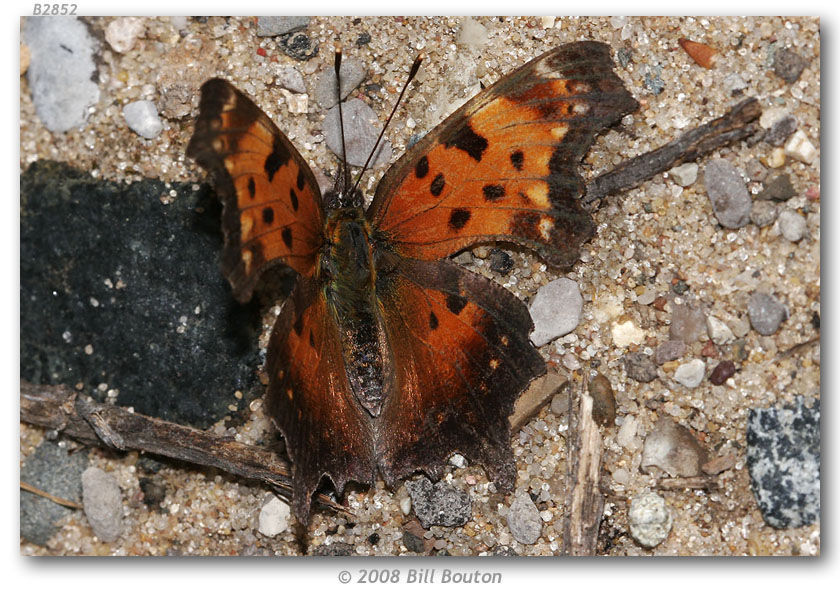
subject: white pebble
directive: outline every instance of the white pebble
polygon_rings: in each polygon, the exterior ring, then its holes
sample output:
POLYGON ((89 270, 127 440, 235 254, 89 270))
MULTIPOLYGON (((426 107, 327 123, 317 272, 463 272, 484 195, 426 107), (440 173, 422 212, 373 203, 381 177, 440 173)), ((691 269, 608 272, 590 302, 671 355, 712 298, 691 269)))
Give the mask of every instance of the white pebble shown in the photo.
POLYGON ((793 210, 784 210, 779 216, 777 220, 782 236, 787 240, 791 242, 798 242, 806 233, 807 225, 805 217, 793 210))
POLYGON ((612 330, 613 341, 616 346, 620 348, 626 347, 632 344, 641 344, 645 338, 645 332, 641 329, 630 319, 621 323, 613 323, 612 330))
POLYGON ((725 345, 735 340, 735 336, 729 327, 722 320, 710 315, 707 318, 707 328, 709 336, 716 345, 725 345))
POLYGON ((405 515, 409 514, 411 510, 411 498, 407 496, 403 498, 399 502, 401 512, 405 515))
POLYGON ((815 159, 817 155, 816 149, 807 137, 804 132, 798 129, 791 137, 784 146, 785 153, 795 159, 807 164, 811 164, 815 159))
POLYGON ((668 173, 676 184, 682 187, 686 187, 691 185, 696 182, 699 169, 697 163, 684 163, 673 168, 668 173))
POLYGON ((705 364, 703 360, 699 359, 694 359, 679 366, 676 370, 674 376, 675 380, 688 388, 696 388, 702 382, 705 372, 705 364))
POLYGON ((145 100, 140 100, 128 104, 123 107, 123 115, 129 127, 136 133, 148 139, 154 139, 162 132, 163 125, 158 115, 156 107, 151 101, 145 100))
POLYGON ((289 527, 290 509, 288 504, 275 496, 272 496, 270 500, 261 508, 259 515, 259 532, 268 537, 273 537, 285 531, 289 527))
POLYGON ((664 498, 653 492, 646 492, 634 498, 631 502, 628 517, 631 536, 641 545, 648 548, 652 548, 660 544, 667 538, 672 526, 673 520, 670 512, 666 505, 664 498))
POLYGON ((137 17, 119 17, 113 21, 106 27, 105 36, 106 40, 113 49, 119 53, 125 53, 131 50, 134 46, 138 37, 144 33, 145 29, 144 19, 137 17))

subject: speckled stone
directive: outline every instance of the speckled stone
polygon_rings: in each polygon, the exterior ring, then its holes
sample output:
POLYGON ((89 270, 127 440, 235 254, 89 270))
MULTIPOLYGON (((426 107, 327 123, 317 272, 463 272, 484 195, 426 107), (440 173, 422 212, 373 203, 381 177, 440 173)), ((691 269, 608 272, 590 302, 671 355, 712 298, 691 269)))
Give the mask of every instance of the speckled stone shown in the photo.
POLYGON ((626 355, 623 360, 624 369, 628 377, 640 382, 649 382, 656 378, 658 374, 656 366, 653 362, 652 358, 643 352, 634 352, 626 355))
POLYGON ((783 146, 786 140, 797 130, 798 122, 794 116, 790 115, 786 115, 773 123, 768 129, 764 137, 764 141, 770 145, 776 147, 783 146))
MULTIPOLYGON (((373 149, 382 126, 376 113, 360 99, 352 98, 341 105, 342 114, 345 130, 345 141, 348 163, 354 166, 363 166, 368 157, 373 149)), ((342 156, 341 132, 339 114, 339 106, 335 105, 329 110, 323 123, 326 142, 330 150, 338 157, 342 156)), ((392 155, 392 148, 390 143, 384 136, 380 143, 375 156, 371 161, 371 166, 381 165, 389 161, 392 155)))
POLYGON ((567 278, 558 278, 541 287, 537 292, 529 309, 531 317, 534 323, 534 329, 530 336, 531 341, 538 347, 546 344, 556 338, 567 334, 574 330, 579 323, 583 304, 578 282, 567 278))
POLYGON ((787 240, 794 243, 800 241, 807 231, 807 223, 805 217, 796 211, 788 209, 781 211, 778 217, 778 221, 779 229, 783 237, 787 240))
POLYGON ((785 48, 777 49, 774 55, 773 68, 776 75, 783 79, 787 83, 792 84, 798 80, 802 72, 808 65, 809 61, 792 50, 785 48))
POLYGON ((722 159, 710 160, 704 170, 704 183, 716 218, 721 225, 728 228, 741 228, 749 222, 751 203, 751 199, 743 178, 729 161, 722 159))
POLYGON ((113 542, 119 537, 123 529, 122 518, 123 514, 122 495, 118 484, 114 476, 97 467, 88 467, 82 475, 83 504, 85 514, 94 532, 99 539, 105 542, 113 542))
POLYGON ((438 525, 449 527, 464 525, 472 516, 472 505, 468 494, 444 482, 440 481, 434 484, 425 476, 421 476, 405 482, 406 489, 411 497, 414 510, 423 527, 427 529, 433 525, 438 525))
POLYGON ((810 400, 798 395, 792 405, 750 410, 747 427, 747 464, 755 497, 765 521, 773 527, 781 529, 800 527, 813 523, 820 518, 820 399, 810 400))
POLYGON ((632 499, 628 513, 628 522, 632 538, 645 548, 654 548, 663 542, 668 536, 672 527, 673 519, 664 498, 653 492, 645 492, 632 499))
POLYGON ((773 224, 777 217, 778 210, 777 206, 774 202, 767 200, 758 200, 753 203, 750 216, 751 221, 758 227, 765 227, 773 224))
POLYGON ((284 34, 279 37, 281 50, 289 56, 300 61, 306 61, 317 55, 319 50, 319 46, 317 42, 313 42, 303 31, 284 34))
POLYGON ((522 544, 534 544, 539 539, 542 529, 542 521, 537 508, 528 494, 524 492, 516 493, 516 495, 510 506, 507 516, 508 526, 514 538, 522 544))
POLYGON ((781 324, 787 317, 787 310, 784 304, 771 295, 765 293, 757 292, 751 295, 748 305, 748 313, 751 325, 759 334, 767 336, 772 335, 777 331, 781 324))
POLYGON ((681 358, 687 350, 686 344, 680 340, 668 340, 657 346, 654 352, 654 362, 659 365, 681 358))

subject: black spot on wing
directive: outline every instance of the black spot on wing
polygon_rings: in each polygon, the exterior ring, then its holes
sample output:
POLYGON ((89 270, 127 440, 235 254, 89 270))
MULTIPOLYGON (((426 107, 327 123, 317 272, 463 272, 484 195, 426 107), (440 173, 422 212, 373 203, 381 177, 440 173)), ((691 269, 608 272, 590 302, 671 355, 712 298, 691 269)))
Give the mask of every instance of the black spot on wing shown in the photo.
POLYGON ((254 199, 256 191, 255 184, 253 177, 249 177, 248 184, 248 192, 251 199, 254 199))
POLYGON ((274 210, 270 207, 265 207, 262 212, 262 219, 265 224, 271 224, 274 219, 274 210))
POLYGON ((471 212, 468 210, 459 208, 457 209, 453 209, 450 215, 449 222, 449 226, 453 229, 457 231, 463 228, 471 217, 471 212))
POLYGON ((302 315, 299 315, 293 325, 293 328, 296 334, 296 335, 300 336, 302 332, 303 323, 302 322, 302 315))
POLYGON ((418 162, 415 166, 415 174, 418 179, 423 179, 428 175, 429 169, 429 165, 427 156, 423 156, 418 162))
POLYGON ((517 150, 510 155, 510 159, 513 166, 517 171, 521 171, 523 167, 524 163, 524 154, 521 150, 517 150))
POLYGON ((272 151, 266 158, 264 169, 269 181, 272 181, 274 176, 279 169, 288 163, 291 158, 291 155, 289 151, 281 142, 279 138, 275 138, 272 151))
POLYGON ((295 189, 290 189, 290 197, 293 210, 296 211, 298 210, 299 203, 297 195, 294 190, 295 189))
POLYGON ((476 161, 480 162, 485 151, 489 145, 487 139, 476 133, 467 122, 466 124, 452 134, 444 143, 446 148, 455 147, 465 152, 476 161))
POLYGON ((282 229, 281 236, 286 247, 291 251, 292 245, 292 234, 291 229, 287 226, 282 229))
POLYGON ((493 202, 505 196, 505 190, 504 186, 497 184, 490 184, 484 186, 482 190, 486 201, 493 202))
POLYGON ((445 179, 443 174, 439 173, 432 182, 430 186, 430 191, 433 196, 438 197, 442 193, 445 183, 445 179))
POLYGON ((435 330, 438 328, 439 324, 438 318, 434 312, 430 312, 429 321, 429 325, 431 330, 435 330))
POLYGON ((304 170, 300 169, 298 171, 296 183, 297 187, 299 191, 303 191, 305 181, 303 171, 304 170))
POLYGON ((454 315, 458 315, 463 309, 466 306, 467 302, 466 298, 456 295, 448 294, 445 301, 447 307, 454 315))
POLYGON ((315 348, 315 342, 313 332, 314 331, 310 330, 309 335, 309 343, 312 348, 315 348))

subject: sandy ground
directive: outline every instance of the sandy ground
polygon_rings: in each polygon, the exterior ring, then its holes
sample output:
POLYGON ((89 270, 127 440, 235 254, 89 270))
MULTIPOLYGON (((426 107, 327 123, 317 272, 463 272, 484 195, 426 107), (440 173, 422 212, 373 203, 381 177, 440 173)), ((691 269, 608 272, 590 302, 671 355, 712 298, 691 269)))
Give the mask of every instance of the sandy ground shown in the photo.
MULTIPOLYGON (((807 216, 807 234, 796 244, 783 239, 776 226, 724 229, 717 225, 701 181, 684 189, 662 174, 633 191, 609 200, 595 215, 599 233, 568 276, 579 282, 585 301, 581 323, 573 333, 540 349, 559 368, 592 366, 609 378, 617 399, 616 425, 605 429, 604 465, 610 484, 600 551, 612 555, 819 555, 820 525, 777 531, 764 523, 751 491, 745 460, 747 410, 790 402, 795 394, 820 395, 819 345, 783 358, 781 352, 816 335, 811 316, 820 310, 820 236, 819 159, 808 165, 788 157, 773 174, 788 173, 797 193, 786 206, 807 216), (653 485, 654 479, 639 470, 644 437, 666 414, 688 427, 713 456, 735 453, 735 466, 719 475, 720 491, 661 491, 674 518, 669 539, 651 551, 641 547, 627 534, 627 501, 653 485), (701 356, 707 337, 693 344, 677 364, 665 364, 650 384, 627 378, 621 360, 629 351, 655 347, 667 339, 671 314, 637 302, 650 289, 666 295, 679 280, 688 286, 684 296, 731 326, 737 342, 717 348, 718 358, 706 357, 707 371, 721 359, 737 356, 739 371, 726 385, 686 388, 673 379, 676 365, 701 356), (750 329, 746 309, 750 292, 770 290, 785 302, 791 315, 775 335, 763 337, 750 329), (645 334, 639 346, 617 347, 612 325, 629 320, 645 334)), ((739 98, 755 95, 765 109, 778 105, 796 117, 799 127, 820 150, 820 21, 812 18, 477 18, 487 33, 476 45, 460 36, 476 27, 460 18, 313 18, 305 32, 320 45, 317 57, 301 63, 283 55, 272 38, 256 38, 253 20, 211 17, 204 23, 191 19, 180 34, 169 18, 146 19, 145 35, 129 53, 117 54, 103 42, 99 75, 102 97, 85 129, 53 135, 37 119, 24 76, 21 80, 21 169, 41 157, 63 161, 106 179, 128 181, 149 176, 167 181, 204 180, 205 174, 183 155, 196 109, 179 119, 164 119, 164 133, 150 142, 128 130, 119 107, 134 98, 158 100, 158 77, 172 77, 166 69, 194 61, 201 64, 195 85, 212 75, 228 77, 255 98, 316 168, 332 172, 336 162, 321 133, 325 113, 313 98, 318 73, 331 67, 333 42, 340 38, 346 57, 359 60, 369 69, 366 82, 380 85, 369 97, 356 90, 384 121, 417 51, 428 55, 414 88, 386 134, 399 157, 413 134, 422 134, 481 88, 555 45, 582 39, 601 40, 630 53, 630 62, 616 70, 642 108, 597 142, 582 166, 587 177, 671 140, 683 132, 725 112, 739 98), (290 113, 290 102, 272 82, 280 65, 299 68, 309 93, 306 113, 290 113), (767 56, 776 48, 789 47, 811 62, 797 82, 788 85, 773 73, 767 56), (701 69, 676 43, 681 36, 704 42, 720 51, 714 70, 701 69), (733 99, 727 90, 736 74, 745 84, 743 95, 733 99), (657 96, 644 84, 657 74, 665 86, 657 96), (354 43, 365 32, 371 36, 368 45, 354 43)), ((96 539, 81 510, 67 518, 45 548, 22 542, 21 553, 29 555, 294 555, 303 551, 293 529, 269 539, 257 531, 259 511, 269 492, 261 486, 211 473, 165 468, 157 475, 168 488, 162 512, 151 511, 139 499, 137 455, 116 456, 94 450, 91 462, 114 474, 123 490, 125 534, 113 544, 96 539)), ((562 545, 566 419, 546 408, 512 440, 519 473, 516 488, 536 496, 544 526, 536 544, 524 545, 512 538, 505 516, 513 496, 499 495, 479 467, 449 468, 444 479, 471 495, 474 518, 461 528, 434 527, 426 534, 433 548, 454 555, 487 555, 505 546, 522 555, 555 555, 562 545)), ((406 489, 387 490, 381 483, 371 489, 355 488, 345 496, 353 517, 318 511, 310 526, 310 552, 323 544, 346 543, 359 555, 403 555, 402 527, 413 518, 399 508, 406 489)), ((506 277, 490 271, 480 248, 460 261, 492 277, 527 302, 540 286, 562 274, 540 265, 532 254, 513 252, 515 267, 506 277)), ((715 153, 746 173, 752 160, 769 161, 771 146, 738 144, 715 153)), ((253 402, 251 420, 231 433, 223 421, 216 429, 255 443, 265 438, 268 427, 260 401, 253 402)), ((40 430, 21 425, 21 455, 25 458, 44 436, 40 430)), ((368 196, 385 167, 365 177, 368 196)), ((110 18, 90 19, 95 31, 103 32, 110 18)), ((752 192, 761 191, 761 183, 748 183, 752 192)))

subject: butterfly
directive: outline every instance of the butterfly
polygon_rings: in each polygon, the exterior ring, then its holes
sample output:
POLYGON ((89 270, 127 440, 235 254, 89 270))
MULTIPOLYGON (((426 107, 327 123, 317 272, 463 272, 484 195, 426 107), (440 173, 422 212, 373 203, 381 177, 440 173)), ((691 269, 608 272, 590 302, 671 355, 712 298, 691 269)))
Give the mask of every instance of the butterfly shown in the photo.
POLYGON ((340 185, 322 196, 310 166, 258 105, 224 79, 211 79, 202 86, 196 127, 186 153, 211 173, 223 207, 223 270, 238 301, 249 301, 263 272, 280 263, 296 271, 296 284, 276 319, 267 349, 267 403, 272 419, 284 438, 292 464, 293 510, 300 521, 308 523, 313 493, 326 476, 340 495, 349 481, 371 484, 380 476, 389 486, 419 471, 437 479, 454 452, 481 466, 503 491, 512 489, 516 476, 508 420, 516 397, 547 367, 528 337, 533 325, 527 307, 503 287, 446 259, 477 243, 506 242, 535 251, 549 265, 568 269, 578 258, 580 246, 594 234, 593 220, 579 203, 585 187, 577 167, 598 133, 639 107, 614 72, 608 45, 587 40, 560 46, 525 64, 475 96, 414 145, 384 174, 367 209, 361 193, 340 185))

